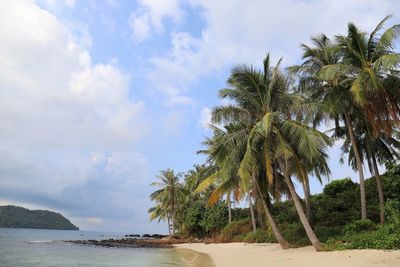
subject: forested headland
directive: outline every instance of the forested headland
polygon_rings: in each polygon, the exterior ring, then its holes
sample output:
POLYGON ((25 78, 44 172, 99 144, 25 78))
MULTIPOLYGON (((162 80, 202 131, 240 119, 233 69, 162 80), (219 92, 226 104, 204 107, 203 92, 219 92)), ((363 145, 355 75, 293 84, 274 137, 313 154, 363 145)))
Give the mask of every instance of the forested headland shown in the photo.
POLYGON ((79 230, 79 228, 74 225, 65 217, 58 213, 46 210, 31 210, 20 207, 8 205, 9 206, 0 206, 0 228, 22 228, 43 229, 66 230, 79 230))

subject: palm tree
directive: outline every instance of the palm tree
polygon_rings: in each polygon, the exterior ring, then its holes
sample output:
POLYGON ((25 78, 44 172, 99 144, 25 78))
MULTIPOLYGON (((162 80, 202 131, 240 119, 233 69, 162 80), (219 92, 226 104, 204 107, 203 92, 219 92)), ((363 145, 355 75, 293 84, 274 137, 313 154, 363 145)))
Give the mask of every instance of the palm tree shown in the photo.
POLYGON ((335 119, 336 124, 343 119, 351 143, 359 175, 360 185, 361 217, 366 220, 367 217, 363 163, 355 136, 353 121, 358 108, 361 108, 373 127, 375 136, 382 132, 390 136, 394 123, 398 125, 399 117, 399 87, 386 86, 388 78, 398 84, 398 68, 400 60, 400 55, 393 52, 394 40, 399 31, 399 24, 387 29, 378 39, 377 35, 390 16, 388 16, 378 24, 374 31, 368 36, 365 32, 361 32, 353 23, 349 23, 347 36, 340 35, 336 37, 336 43, 332 43, 324 34, 312 40, 314 48, 302 45, 304 51, 303 55, 304 63, 300 66, 296 66, 291 69, 303 74, 300 81, 301 89, 305 90, 312 101, 318 101, 325 104, 325 107, 315 114, 317 120, 326 119, 335 119))
MULTIPOLYGON (((373 135, 371 127, 366 118, 362 119, 362 115, 359 115, 355 125, 357 130, 355 133, 356 138, 362 159, 367 161, 370 173, 374 176, 376 181, 379 200, 380 212, 380 221, 382 225, 385 221, 384 208, 384 194, 380 175, 378 167, 378 160, 382 163, 393 163, 395 160, 400 158, 400 156, 397 151, 400 147, 400 142, 392 137, 387 137, 383 134, 375 137, 373 135)), ((348 139, 345 134, 345 129, 340 128, 336 129, 334 138, 346 138, 342 147, 342 151, 349 154, 349 164, 355 169, 357 164, 355 160, 354 153, 348 139)))
POLYGON ((152 219, 158 218, 162 220, 167 218, 169 227, 171 228, 170 235, 175 235, 176 225, 176 217, 184 200, 187 193, 183 185, 179 181, 180 174, 175 174, 173 170, 169 169, 159 171, 161 175, 157 175, 157 177, 160 181, 152 183, 151 186, 156 186, 160 188, 152 193, 150 196, 151 200, 156 201, 157 205, 149 210, 152 219))
POLYGON ((243 197, 243 192, 239 177, 237 174, 238 167, 241 158, 238 149, 240 147, 239 143, 244 139, 237 132, 241 130, 236 124, 229 124, 231 125, 226 125, 222 128, 211 126, 213 130, 213 135, 211 138, 207 138, 203 143, 207 148, 198 152, 208 155, 208 160, 209 164, 217 166, 212 173, 200 183, 195 192, 201 192, 213 185, 214 189, 209 197, 208 204, 213 205, 225 194, 228 208, 228 222, 232 222, 231 201, 231 195, 233 192, 234 200, 237 201, 243 197))
MULTIPOLYGON (((239 121, 247 127, 247 148, 240 165, 239 174, 246 181, 257 181, 253 178, 261 174, 260 170, 265 170, 265 176, 269 180, 269 184, 273 184, 276 172, 280 170, 284 177, 286 184, 295 203, 296 209, 310 239, 316 249, 320 250, 321 246, 306 217, 301 203, 290 179, 291 172, 288 160, 294 160, 297 167, 301 166, 304 171, 308 170, 299 158, 304 158, 314 163, 324 158, 323 148, 329 141, 327 137, 321 133, 298 121, 291 120, 290 110, 301 100, 297 95, 288 93, 292 80, 279 72, 279 65, 275 68, 270 67, 269 54, 264 61, 264 72, 256 71, 253 67, 241 66, 234 68, 228 82, 232 89, 220 89, 220 96, 234 101, 234 104, 213 108, 213 122, 217 123, 239 121), (286 155, 285 168, 282 168, 282 155, 286 155), (287 151, 289 146, 292 153, 289 157, 287 151), (289 142, 291 138, 298 144, 289 142)), ((272 217, 267 214, 271 227, 274 228, 271 221, 272 217)), ((275 235, 279 234, 274 231, 275 235)))

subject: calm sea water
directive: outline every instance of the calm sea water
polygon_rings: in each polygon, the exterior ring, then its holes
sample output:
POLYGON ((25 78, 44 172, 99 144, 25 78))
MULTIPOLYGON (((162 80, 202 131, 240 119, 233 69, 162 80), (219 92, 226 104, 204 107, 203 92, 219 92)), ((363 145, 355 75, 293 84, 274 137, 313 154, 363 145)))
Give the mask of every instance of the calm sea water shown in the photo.
POLYGON ((94 247, 71 244, 61 241, 66 240, 93 239, 123 238, 123 235, 97 232, 81 231, 46 230, 30 229, 8 229, 0 228, 0 266, 42 267, 43 266, 105 266, 126 267, 124 266, 141 267, 155 267, 164 266, 181 267, 186 266, 176 250, 172 249, 136 248, 112 248, 94 247))

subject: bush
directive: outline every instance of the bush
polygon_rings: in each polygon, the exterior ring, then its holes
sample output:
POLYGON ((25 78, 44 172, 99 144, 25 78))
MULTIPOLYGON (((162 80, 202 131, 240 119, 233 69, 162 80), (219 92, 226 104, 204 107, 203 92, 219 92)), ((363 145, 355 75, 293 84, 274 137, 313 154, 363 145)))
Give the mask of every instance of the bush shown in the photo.
POLYGON ((242 241, 247 234, 248 233, 252 230, 252 226, 250 220, 246 219, 229 223, 225 228, 223 228, 217 240, 219 242, 238 242, 242 241))
POLYGON ((280 225, 278 226, 281 231, 282 234, 287 241, 288 242, 293 245, 298 246, 305 246, 310 245, 310 242, 307 236, 303 226, 301 223, 291 223, 293 224, 280 225))
POLYGON ((218 233, 226 226, 228 219, 228 211, 226 206, 224 202, 219 202, 211 207, 207 207, 204 212, 202 222, 201 220, 200 225, 203 227, 207 234, 214 236, 218 233))
POLYGON ((343 228, 342 226, 322 226, 316 225, 314 228, 314 230, 317 236, 321 242, 325 242, 331 239, 337 238, 342 236, 343 228))
POLYGON ((385 205, 385 213, 387 214, 389 222, 396 225, 400 227, 400 201, 396 200, 388 200, 385 205))
POLYGON ((276 243, 276 240, 272 233, 269 231, 267 231, 262 229, 258 229, 254 232, 250 232, 244 237, 243 242, 250 243, 276 243))
POLYGON ((376 227, 375 223, 370 220, 366 219, 365 220, 361 220, 355 221, 354 222, 347 225, 345 227, 343 230, 343 234, 346 236, 349 236, 355 234, 361 233, 367 231, 373 231, 377 228, 376 227))
POLYGON ((369 232, 364 232, 357 234, 351 235, 350 240, 351 248, 356 249, 400 249, 400 228, 393 224, 389 224, 385 225, 382 225, 378 227, 377 231, 369 232))

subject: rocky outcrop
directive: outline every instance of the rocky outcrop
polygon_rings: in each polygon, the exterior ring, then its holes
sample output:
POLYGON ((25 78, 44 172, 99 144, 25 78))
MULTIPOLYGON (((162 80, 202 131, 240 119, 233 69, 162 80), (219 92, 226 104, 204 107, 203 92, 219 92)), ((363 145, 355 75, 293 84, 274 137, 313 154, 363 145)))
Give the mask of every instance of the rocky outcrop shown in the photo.
MULTIPOLYGON (((186 243, 191 242, 197 242, 192 239, 189 240, 185 239, 171 238, 167 238, 163 235, 156 235, 157 236, 161 236, 164 238, 156 238, 151 236, 155 235, 149 235, 150 237, 149 239, 128 238, 116 239, 94 240, 80 240, 66 241, 66 242, 75 244, 84 245, 94 246, 111 247, 116 247, 147 248, 172 248, 174 244, 186 243)), ((200 242, 200 240, 197 241, 200 242)))

